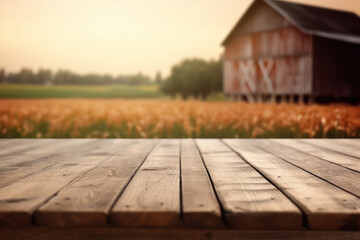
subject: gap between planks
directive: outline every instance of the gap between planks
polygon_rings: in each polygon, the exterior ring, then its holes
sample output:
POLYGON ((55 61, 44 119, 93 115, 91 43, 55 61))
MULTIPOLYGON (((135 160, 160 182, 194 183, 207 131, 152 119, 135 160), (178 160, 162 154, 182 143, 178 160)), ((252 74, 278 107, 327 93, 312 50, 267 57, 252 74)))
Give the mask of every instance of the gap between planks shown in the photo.
POLYGON ((87 172, 60 191, 56 196, 36 211, 35 218, 37 224, 45 226, 106 226, 108 222, 108 218, 110 210, 121 193, 127 185, 146 158, 157 142, 156 140, 137 140, 122 150, 120 154, 114 155, 102 162, 94 168, 87 172))
MULTIPOLYGON (((56 164, 43 169, 35 173, 10 184, 0 188, 0 226, 29 226, 31 223, 32 215, 36 209, 55 195, 60 190, 79 176, 88 171, 109 157, 109 155, 99 154, 99 149, 95 149, 87 151, 86 155, 78 156, 75 161, 72 159, 64 159, 56 164)), ((119 148, 126 146, 127 142, 122 140, 114 140, 114 147, 119 148)), ((103 144, 102 150, 112 146, 106 141, 100 141, 99 145, 103 144)))
POLYGON ((210 140, 198 139, 196 141, 212 180, 217 194, 225 212, 224 215, 226 222, 229 227, 238 229, 257 230, 261 229, 264 230, 270 229, 274 230, 285 229, 302 229, 302 218, 300 210, 281 192, 234 152, 219 140, 213 139, 210 140))
POLYGON ((353 229, 359 229, 360 225, 360 202, 358 198, 296 166, 270 153, 259 147, 261 145, 263 148, 263 140, 240 140, 226 139, 224 141, 250 164, 265 176, 294 202, 300 207, 305 214, 307 227, 314 230, 330 230, 353 229))
POLYGON ((299 167, 309 172, 314 175, 319 177, 326 181, 331 183, 341 188, 358 197, 360 197, 360 173, 349 169, 339 165, 318 158, 308 154, 308 153, 301 152, 292 147, 288 145, 284 145, 276 142, 272 140, 256 140, 255 143, 261 148, 299 167))

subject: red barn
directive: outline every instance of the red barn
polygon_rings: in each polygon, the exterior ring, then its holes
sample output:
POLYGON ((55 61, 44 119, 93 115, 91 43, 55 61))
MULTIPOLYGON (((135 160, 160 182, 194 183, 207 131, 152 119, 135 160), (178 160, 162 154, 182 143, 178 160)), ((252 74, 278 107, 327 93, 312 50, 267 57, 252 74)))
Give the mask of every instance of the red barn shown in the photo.
POLYGON ((360 97, 360 18, 354 13, 340 11, 281 1, 269 0, 255 0, 222 43, 225 48, 224 59, 224 91, 226 96, 251 102, 272 100, 329 102, 330 101, 359 101, 360 97))

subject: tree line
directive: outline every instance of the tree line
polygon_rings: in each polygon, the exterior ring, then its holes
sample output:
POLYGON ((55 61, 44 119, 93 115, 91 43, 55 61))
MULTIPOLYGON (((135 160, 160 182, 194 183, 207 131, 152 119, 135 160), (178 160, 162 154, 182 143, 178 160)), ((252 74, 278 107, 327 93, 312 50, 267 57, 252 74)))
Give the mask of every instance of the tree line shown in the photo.
POLYGON ((172 67, 170 76, 162 83, 161 88, 162 92, 171 95, 174 99, 176 95, 180 95, 184 100, 188 99, 191 96, 195 98, 200 98, 205 100, 213 92, 218 92, 222 91, 222 64, 221 60, 212 60, 208 61, 196 58, 191 59, 186 59, 177 64, 172 67))
MULTIPOLYGON (((160 90, 164 93, 169 95, 175 98, 178 94, 186 101, 190 96, 196 98, 207 99, 210 94, 214 92, 222 92, 222 63, 221 59, 217 60, 206 60, 195 58, 190 59, 185 59, 172 67, 170 75, 163 81, 160 72, 157 73, 154 80, 155 83, 160 84, 160 90)), ((108 74, 103 75, 97 74, 85 74, 83 75, 64 70, 58 70, 55 74, 46 69, 41 69, 37 72, 25 68, 16 73, 10 73, 6 74, 4 70, 0 68, 0 82, 20 84, 45 84, 68 85, 104 85, 117 84, 138 85, 152 83, 151 78, 140 73, 135 75, 129 75, 125 76, 121 75, 116 77, 108 74)))
POLYGON ((60 85, 108 85, 115 84, 138 85, 151 83, 151 78, 147 76, 140 73, 132 75, 120 75, 115 77, 109 74, 99 75, 101 74, 78 74, 70 71, 64 70, 60 70, 54 73, 50 70, 46 69, 40 69, 39 71, 35 72, 30 69, 24 68, 18 72, 12 73, 6 73, 4 69, 0 69, 0 83, 27 84, 46 84, 53 85, 51 84, 60 85))

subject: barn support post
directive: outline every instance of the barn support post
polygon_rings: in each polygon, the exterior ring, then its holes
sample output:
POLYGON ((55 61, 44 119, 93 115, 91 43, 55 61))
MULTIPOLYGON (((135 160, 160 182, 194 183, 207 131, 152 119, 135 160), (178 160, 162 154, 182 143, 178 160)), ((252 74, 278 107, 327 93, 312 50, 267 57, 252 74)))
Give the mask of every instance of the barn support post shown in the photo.
POLYGON ((273 93, 270 97, 270 102, 272 103, 276 103, 276 95, 274 94, 273 93))
POLYGON ((226 93, 225 98, 226 101, 231 101, 231 94, 230 93, 226 93))
POLYGON ((304 94, 300 94, 299 97, 298 103, 301 105, 305 104, 304 103, 304 94))
POLYGON ((257 95, 256 99, 258 103, 262 103, 263 101, 262 95, 258 89, 256 95, 257 95))
POLYGON ((309 104, 314 104, 314 96, 313 95, 309 95, 308 105, 309 104))
POLYGON ((295 102, 295 97, 294 93, 291 93, 290 96, 289 102, 292 104, 296 103, 295 102))

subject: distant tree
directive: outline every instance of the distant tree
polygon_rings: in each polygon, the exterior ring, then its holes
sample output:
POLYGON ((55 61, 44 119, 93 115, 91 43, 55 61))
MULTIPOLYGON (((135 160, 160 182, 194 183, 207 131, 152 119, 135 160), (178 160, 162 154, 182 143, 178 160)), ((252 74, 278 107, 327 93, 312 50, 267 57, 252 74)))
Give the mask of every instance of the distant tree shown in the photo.
MULTIPOLYGON (((117 84, 138 85, 145 84, 149 84, 151 81, 150 77, 139 73, 135 75, 129 75, 125 76, 121 75, 114 78, 113 76, 108 74, 102 75, 93 73, 81 75, 72 72, 67 70, 59 70, 54 74, 49 70, 45 69, 41 69, 35 74, 29 69, 23 68, 20 72, 16 73, 10 73, 6 76, 6 80, 10 83, 21 84, 48 84, 52 83, 58 85, 100 85, 117 84)), ((4 82, 5 71, 0 69, 0 82, 4 82)))
POLYGON ((161 73, 159 70, 156 74, 155 79, 155 83, 160 84, 161 84, 163 80, 162 77, 161 73))
POLYGON ((167 80, 163 83, 161 89, 165 94, 169 94, 173 96, 179 93, 185 101, 189 96, 193 96, 196 98, 200 97, 205 101, 212 92, 222 91, 222 66, 221 61, 207 61, 200 59, 193 58, 195 59, 186 59, 171 68, 171 74, 167 80))
POLYGON ((104 84, 114 84, 114 77, 112 75, 106 74, 102 76, 102 78, 101 82, 104 84))
POLYGON ((4 69, 0 69, 0 82, 2 83, 6 83, 6 77, 5 70, 4 69))
POLYGON ((48 85, 52 84, 52 74, 51 70, 40 69, 34 78, 35 78, 35 83, 42 84, 48 84, 48 85))
MULTIPOLYGON (((209 84, 209 88, 210 92, 221 92, 223 89, 223 71, 222 67, 223 65, 221 60, 217 60, 219 61, 209 61, 208 64, 207 72, 208 76, 207 77, 209 84)), ((208 92, 203 92, 201 93, 203 98, 207 96, 210 93, 208 92)))
POLYGON ((54 84, 60 85, 67 84, 75 84, 77 79, 76 80, 76 76, 69 71, 64 70, 60 70, 55 74, 54 79, 54 84))
POLYGON ((35 76, 32 70, 31 69, 23 68, 20 72, 18 78, 19 76, 19 79, 20 83, 31 84, 37 83, 36 82, 35 76))
POLYGON ((178 91, 177 87, 177 83, 173 78, 169 77, 166 81, 164 81, 160 87, 160 90, 164 93, 170 95, 174 100, 178 91))

